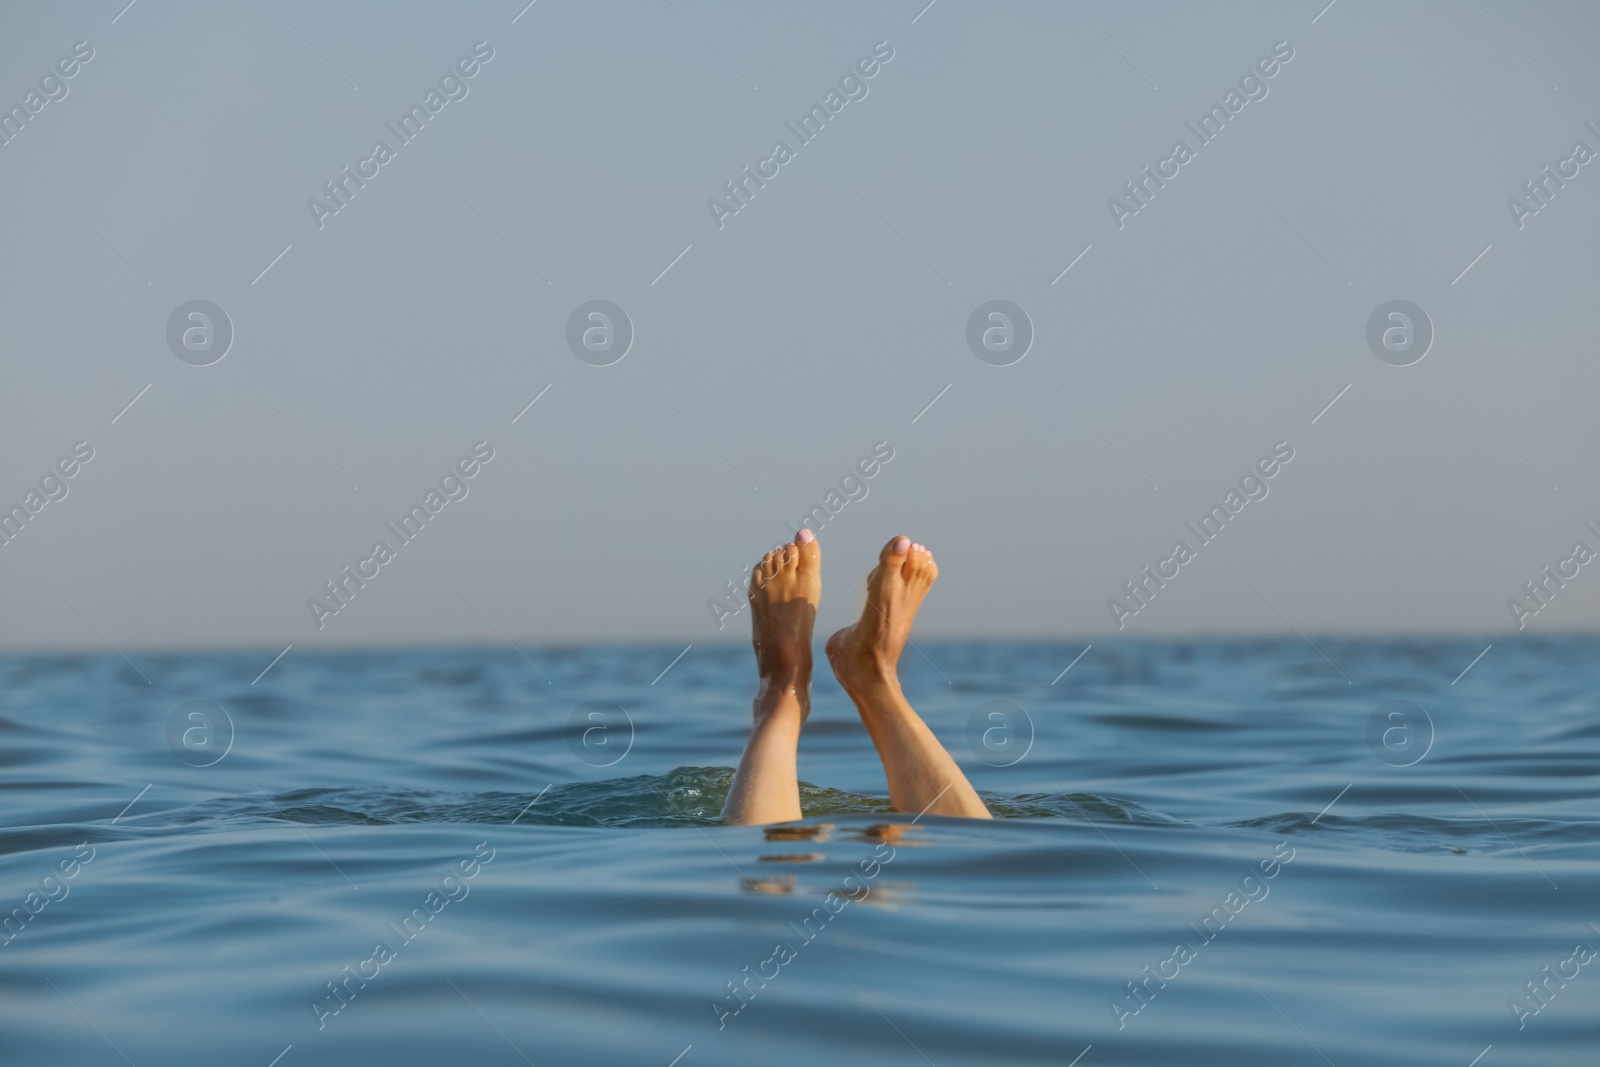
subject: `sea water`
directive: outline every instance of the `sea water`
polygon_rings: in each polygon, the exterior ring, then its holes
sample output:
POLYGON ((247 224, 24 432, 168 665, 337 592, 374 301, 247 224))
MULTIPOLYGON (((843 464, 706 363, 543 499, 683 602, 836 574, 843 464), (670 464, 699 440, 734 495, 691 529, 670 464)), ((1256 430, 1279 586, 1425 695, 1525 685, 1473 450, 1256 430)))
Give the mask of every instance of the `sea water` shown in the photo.
POLYGON ((919 642, 903 663, 906 692, 999 816, 993 823, 891 812, 871 740, 831 676, 819 678, 800 753, 804 823, 777 828, 721 827, 716 819, 749 726, 753 675, 748 649, 660 646, 290 653, 254 682, 273 653, 9 656, 0 672, 0 1063, 162 1065, 469 1064, 1272 1065, 1595 1065, 1600 1048, 1600 643, 1571 638, 1486 642, 1293 640, 1064 644, 919 642))

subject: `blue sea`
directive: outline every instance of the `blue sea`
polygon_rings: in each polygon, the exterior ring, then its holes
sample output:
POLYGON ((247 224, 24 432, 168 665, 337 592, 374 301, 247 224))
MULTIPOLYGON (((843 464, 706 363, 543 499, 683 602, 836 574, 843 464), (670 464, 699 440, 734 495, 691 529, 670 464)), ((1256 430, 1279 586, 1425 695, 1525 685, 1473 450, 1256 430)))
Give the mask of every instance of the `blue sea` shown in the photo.
POLYGON ((424 650, 288 655, 253 682, 274 653, 9 656, 0 664, 0 1063, 34 1065, 735 1065, 1416 1065, 1596 1065, 1600 1044, 1600 645, 1593 640, 1377 641, 1293 640, 1072 643, 919 643, 902 664, 907 693, 999 816, 991 823, 889 812, 880 764, 852 706, 824 672, 801 746, 805 820, 778 828, 722 827, 716 819, 749 725, 753 673, 748 649, 668 646, 424 650))

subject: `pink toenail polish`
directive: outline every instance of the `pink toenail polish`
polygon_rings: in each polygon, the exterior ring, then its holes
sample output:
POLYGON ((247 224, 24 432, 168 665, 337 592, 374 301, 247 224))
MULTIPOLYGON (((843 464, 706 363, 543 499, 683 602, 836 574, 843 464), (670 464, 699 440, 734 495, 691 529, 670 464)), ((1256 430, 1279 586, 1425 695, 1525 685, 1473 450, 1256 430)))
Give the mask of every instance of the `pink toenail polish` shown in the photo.
POLYGON ((802 544, 810 543, 815 541, 815 535, 808 529, 802 527, 797 536, 798 542, 802 544))
POLYGON ((896 555, 903 555, 907 553, 911 545, 910 539, 903 537, 897 539, 893 547, 893 553, 896 555))

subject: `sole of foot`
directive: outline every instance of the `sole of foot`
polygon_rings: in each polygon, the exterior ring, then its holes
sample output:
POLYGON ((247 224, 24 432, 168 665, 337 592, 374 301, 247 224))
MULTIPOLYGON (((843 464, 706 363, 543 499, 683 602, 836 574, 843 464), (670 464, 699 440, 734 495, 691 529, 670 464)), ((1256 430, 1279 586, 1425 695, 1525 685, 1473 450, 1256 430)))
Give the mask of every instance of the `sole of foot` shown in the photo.
POLYGON ((802 529, 793 542, 771 550, 753 567, 749 593, 752 612, 752 639, 760 677, 767 685, 793 686, 803 690, 809 683, 812 661, 811 648, 812 632, 821 590, 820 547, 812 532, 802 529))

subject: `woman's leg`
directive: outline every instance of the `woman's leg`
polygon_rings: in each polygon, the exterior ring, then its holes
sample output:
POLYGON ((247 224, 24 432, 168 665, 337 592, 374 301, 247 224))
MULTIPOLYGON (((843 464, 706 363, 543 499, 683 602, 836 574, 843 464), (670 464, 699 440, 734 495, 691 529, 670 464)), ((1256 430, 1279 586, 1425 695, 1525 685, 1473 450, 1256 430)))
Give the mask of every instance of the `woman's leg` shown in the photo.
POLYGON ((878 566, 868 575, 865 606, 860 621, 833 634, 825 648, 834 672, 855 703, 883 762, 892 804, 897 811, 984 818, 992 817, 954 760, 905 699, 898 680, 897 666, 916 612, 938 573, 931 552, 903 537, 893 538, 881 552, 878 566))
POLYGON ((768 553, 754 568, 749 594, 752 613, 752 636, 760 684, 753 704, 755 725, 726 800, 723 817, 727 823, 762 824, 801 819, 796 762, 799 733, 809 711, 812 630, 820 593, 820 549, 812 532, 802 529, 793 543, 768 553))

